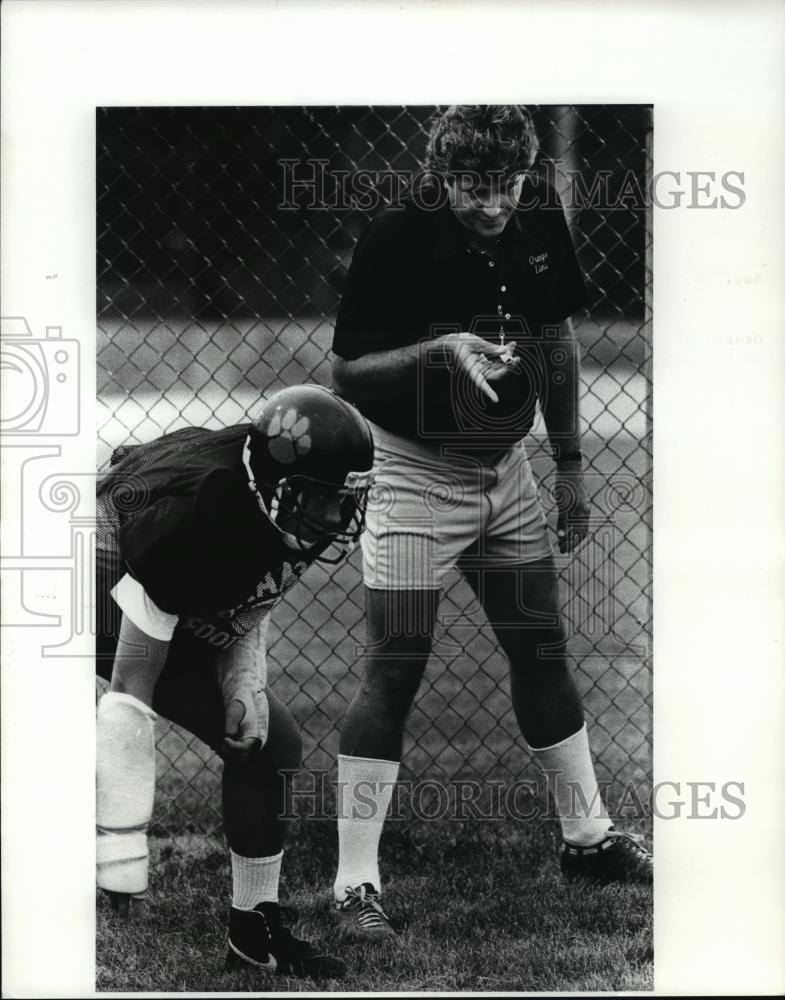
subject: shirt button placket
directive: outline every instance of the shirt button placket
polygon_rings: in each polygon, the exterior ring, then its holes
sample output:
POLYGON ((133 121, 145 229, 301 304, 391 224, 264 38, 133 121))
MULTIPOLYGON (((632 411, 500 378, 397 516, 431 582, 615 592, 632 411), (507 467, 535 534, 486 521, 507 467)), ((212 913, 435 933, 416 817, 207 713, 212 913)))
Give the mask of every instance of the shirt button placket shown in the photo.
MULTIPOLYGON (((499 317, 504 316, 504 319, 509 320, 512 315, 508 312, 504 312, 501 302, 497 304, 497 313, 499 317)), ((507 290, 507 286, 503 284, 500 287, 500 293, 505 293, 507 290)))

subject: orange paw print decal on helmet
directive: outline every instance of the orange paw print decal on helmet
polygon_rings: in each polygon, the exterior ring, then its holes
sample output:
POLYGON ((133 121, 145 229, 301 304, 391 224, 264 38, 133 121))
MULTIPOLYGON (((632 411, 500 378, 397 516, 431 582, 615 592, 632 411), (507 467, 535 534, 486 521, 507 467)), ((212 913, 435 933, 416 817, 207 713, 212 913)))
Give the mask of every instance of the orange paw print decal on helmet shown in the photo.
POLYGON ((268 429, 268 448, 272 456, 279 462, 283 464, 291 464, 295 462, 298 456, 305 454, 311 449, 310 420, 304 416, 300 416, 296 408, 290 408, 281 416, 278 412, 273 416, 268 429))

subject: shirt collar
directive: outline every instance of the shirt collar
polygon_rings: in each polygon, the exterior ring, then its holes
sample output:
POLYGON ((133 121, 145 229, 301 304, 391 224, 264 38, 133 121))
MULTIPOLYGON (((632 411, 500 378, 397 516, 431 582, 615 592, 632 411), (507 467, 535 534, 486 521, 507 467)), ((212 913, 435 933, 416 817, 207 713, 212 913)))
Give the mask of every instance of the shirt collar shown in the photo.
MULTIPOLYGON (((466 230, 455 217, 449 205, 444 205, 431 214, 434 220, 433 224, 431 249, 434 259, 442 260, 465 253, 467 249, 473 249, 466 236, 466 230)), ((510 246, 515 239, 520 226, 519 214, 516 210, 503 232, 498 245, 500 249, 510 246)))

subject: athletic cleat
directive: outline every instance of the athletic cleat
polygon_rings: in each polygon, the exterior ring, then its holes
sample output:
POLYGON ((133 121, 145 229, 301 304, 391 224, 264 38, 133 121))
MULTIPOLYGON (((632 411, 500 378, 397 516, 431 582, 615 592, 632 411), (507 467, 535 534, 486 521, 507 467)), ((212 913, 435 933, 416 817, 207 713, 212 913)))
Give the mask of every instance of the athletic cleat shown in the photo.
POLYGON ((296 938, 281 922, 281 908, 275 902, 262 902, 250 911, 231 908, 229 930, 229 947, 225 966, 230 970, 251 966, 283 976, 319 978, 341 978, 347 971, 347 965, 341 960, 321 952, 311 943, 296 938))
POLYGON ((147 891, 131 894, 102 889, 101 891, 108 899, 113 911, 121 921, 129 923, 143 921, 147 914, 147 891))
POLYGON ((621 882, 651 883, 653 875, 653 856, 644 846, 642 836, 618 831, 611 828, 603 841, 596 845, 585 847, 563 843, 561 851, 561 871, 566 878, 579 879, 600 883, 621 882))
POLYGON ((380 895, 371 883, 366 882, 356 888, 346 887, 347 895, 343 901, 336 901, 334 911, 335 920, 342 935, 351 938, 369 940, 379 940, 396 936, 396 932, 393 928, 389 918, 381 906, 380 895))

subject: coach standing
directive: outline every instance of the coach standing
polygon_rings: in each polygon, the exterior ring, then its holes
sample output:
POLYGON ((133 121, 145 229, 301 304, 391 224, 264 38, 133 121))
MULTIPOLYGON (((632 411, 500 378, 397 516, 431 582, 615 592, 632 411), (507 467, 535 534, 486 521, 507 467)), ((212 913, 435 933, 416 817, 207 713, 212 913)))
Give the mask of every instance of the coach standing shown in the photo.
POLYGON ((569 317, 585 304, 585 291, 561 205, 553 189, 531 173, 539 145, 528 110, 515 106, 453 106, 432 121, 425 163, 435 182, 414 192, 403 208, 389 210, 368 226, 355 251, 335 329, 333 371, 336 390, 365 414, 374 432, 378 473, 363 540, 368 642, 363 678, 341 728, 338 781, 345 789, 339 825, 339 866, 335 883, 336 919, 347 934, 376 938, 394 933, 380 902, 378 844, 401 757, 404 725, 428 660, 443 577, 456 565, 477 594, 509 662, 513 706, 522 734, 541 767, 552 774, 550 785, 562 827, 562 872, 601 881, 651 879, 651 856, 637 838, 614 830, 599 796, 582 709, 565 657, 555 568, 543 510, 522 441, 531 428, 539 401, 556 461, 559 550, 569 553, 587 537, 589 508, 583 489, 578 410, 578 350, 569 317), (367 802, 369 786, 375 791, 376 812, 352 808, 356 791, 367 802))

